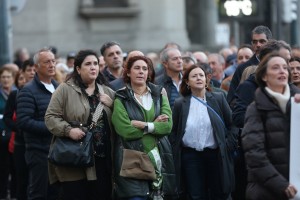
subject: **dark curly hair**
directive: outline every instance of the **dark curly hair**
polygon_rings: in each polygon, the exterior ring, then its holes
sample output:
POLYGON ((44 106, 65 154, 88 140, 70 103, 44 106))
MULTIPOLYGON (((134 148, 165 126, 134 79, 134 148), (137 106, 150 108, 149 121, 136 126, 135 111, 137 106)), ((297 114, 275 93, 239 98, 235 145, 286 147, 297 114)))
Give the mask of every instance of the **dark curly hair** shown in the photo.
MULTIPOLYGON (((82 88, 87 88, 87 85, 84 84, 81 78, 76 69, 76 67, 82 68, 81 67, 81 66, 84 60, 87 56, 91 56, 91 55, 96 57, 98 63, 99 63, 99 59, 97 54, 95 51, 87 49, 88 50, 83 50, 79 51, 75 57, 74 66, 74 71, 67 77, 66 81, 67 81, 72 78, 73 78, 75 83, 77 84, 82 88)), ((109 85, 107 81, 104 77, 100 71, 96 79, 96 83, 100 84, 109 85)))
POLYGON ((139 60, 143 60, 147 64, 148 68, 148 74, 147 83, 148 81, 153 83, 155 78, 155 73, 152 61, 147 57, 145 56, 134 56, 130 58, 129 59, 126 64, 124 68, 123 77, 125 83, 130 83, 130 77, 126 75, 131 72, 130 71, 134 63, 139 60))

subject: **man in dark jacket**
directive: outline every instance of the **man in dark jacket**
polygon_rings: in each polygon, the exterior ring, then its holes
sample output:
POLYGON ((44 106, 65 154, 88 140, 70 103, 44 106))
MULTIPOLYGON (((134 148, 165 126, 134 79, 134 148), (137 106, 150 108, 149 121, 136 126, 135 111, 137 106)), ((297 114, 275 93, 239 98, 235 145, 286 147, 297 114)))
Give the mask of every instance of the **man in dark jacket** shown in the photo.
POLYGON ((182 58, 181 53, 178 49, 174 48, 167 48, 162 51, 161 56, 161 60, 164 67, 165 71, 164 73, 157 77, 156 82, 157 85, 160 85, 164 87, 167 93, 171 109, 173 108, 173 105, 176 98, 180 96, 179 90, 182 79, 183 62, 182 58))
POLYGON ((269 28, 265 26, 256 26, 252 31, 252 41, 251 41, 253 49, 255 53, 248 61, 238 66, 233 76, 228 93, 227 97, 227 101, 231 107, 232 109, 234 105, 233 101, 236 88, 238 87, 243 71, 249 66, 254 65, 258 65, 259 61, 258 56, 259 56, 261 47, 267 43, 272 37, 272 34, 269 28))
POLYGON ((123 72, 123 52, 120 46, 121 45, 116 42, 111 41, 104 44, 103 44, 100 50, 101 54, 104 58, 106 65, 102 72, 102 73, 109 83, 110 82, 116 80, 116 79, 121 77, 123 72))
POLYGON ((36 71, 34 79, 27 84, 19 93, 17 99, 17 124, 24 134, 25 148, 25 158, 29 171, 28 200, 39 199, 57 199, 57 192, 55 186, 49 186, 48 175, 48 165, 47 158, 52 135, 47 128, 44 121, 44 116, 52 95, 58 85, 52 78, 55 74, 55 66, 56 62, 54 54, 51 51, 51 49, 43 48, 34 55, 34 64, 36 71))

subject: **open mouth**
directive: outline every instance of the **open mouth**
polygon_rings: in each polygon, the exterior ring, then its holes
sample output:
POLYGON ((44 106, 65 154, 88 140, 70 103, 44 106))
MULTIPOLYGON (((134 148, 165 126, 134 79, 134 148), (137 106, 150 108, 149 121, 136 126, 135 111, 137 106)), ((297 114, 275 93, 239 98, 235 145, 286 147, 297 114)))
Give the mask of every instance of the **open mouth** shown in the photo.
POLYGON ((284 76, 282 76, 277 79, 281 80, 286 80, 286 77, 284 76))

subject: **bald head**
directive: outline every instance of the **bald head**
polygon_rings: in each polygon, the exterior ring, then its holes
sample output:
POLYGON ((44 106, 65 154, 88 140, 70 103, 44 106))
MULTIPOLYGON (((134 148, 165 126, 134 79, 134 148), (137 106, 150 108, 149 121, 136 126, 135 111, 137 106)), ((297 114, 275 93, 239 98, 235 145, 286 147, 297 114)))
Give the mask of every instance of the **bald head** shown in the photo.
POLYGON ((193 53, 193 54, 197 61, 197 63, 208 63, 208 58, 206 54, 204 52, 200 51, 197 51, 193 53))
POLYGON ((134 51, 131 51, 128 55, 126 59, 126 63, 131 57, 138 56, 144 56, 143 52, 136 50, 132 50, 134 51))

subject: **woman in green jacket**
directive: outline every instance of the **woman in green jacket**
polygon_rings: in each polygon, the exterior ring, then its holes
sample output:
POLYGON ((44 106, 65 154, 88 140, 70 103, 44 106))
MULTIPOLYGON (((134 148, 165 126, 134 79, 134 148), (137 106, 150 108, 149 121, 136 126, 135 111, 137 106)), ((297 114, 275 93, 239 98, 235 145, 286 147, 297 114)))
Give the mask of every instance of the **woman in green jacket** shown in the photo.
POLYGON ((166 136, 170 133, 172 126, 171 111, 165 90, 160 86, 150 83, 151 67, 152 63, 149 59, 143 56, 136 56, 129 59, 126 66, 123 74, 126 87, 117 91, 112 118, 112 122, 118 135, 115 146, 115 188, 117 197, 124 199, 147 199, 149 195, 155 196, 159 198, 163 195, 171 195, 175 189, 175 170, 172 162, 173 160, 170 144, 166 136), (159 155, 155 161, 151 160, 156 172, 156 180, 146 180, 135 177, 128 178, 120 175, 122 162, 130 162, 130 160, 123 160, 123 148, 128 149, 133 149, 148 154, 150 158, 155 152, 159 155))

